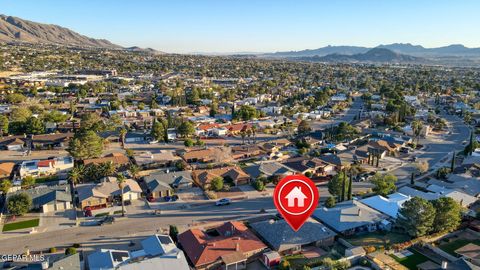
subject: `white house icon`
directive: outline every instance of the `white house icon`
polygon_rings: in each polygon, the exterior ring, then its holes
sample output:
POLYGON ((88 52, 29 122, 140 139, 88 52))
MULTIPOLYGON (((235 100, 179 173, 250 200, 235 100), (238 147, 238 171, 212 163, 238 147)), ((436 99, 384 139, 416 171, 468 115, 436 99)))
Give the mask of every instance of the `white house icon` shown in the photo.
POLYGON ((297 186, 298 187, 294 187, 289 193, 289 194, 284 197, 288 200, 288 207, 294 207, 295 205, 295 198, 297 201, 297 207, 304 207, 304 202, 307 197, 301 190, 301 187, 297 186))

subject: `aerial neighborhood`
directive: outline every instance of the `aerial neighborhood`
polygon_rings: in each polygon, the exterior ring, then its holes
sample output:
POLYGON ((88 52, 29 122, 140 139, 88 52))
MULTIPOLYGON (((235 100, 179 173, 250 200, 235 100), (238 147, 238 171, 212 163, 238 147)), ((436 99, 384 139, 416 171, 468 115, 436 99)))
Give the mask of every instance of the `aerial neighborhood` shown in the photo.
MULTIPOLYGON (((18 254, 47 258, 42 261, 2 261, 3 269, 186 269, 420 269, 480 269, 480 72, 477 68, 400 64, 325 63, 275 60, 245 56, 210 56, 154 53, 144 50, 66 46, 55 44, 1 43, 0 51, 0 254, 18 254), (311 216, 296 233, 276 210, 272 198, 275 187, 283 177, 303 174, 315 183, 321 200, 311 216)), ((304 204, 301 191, 296 189, 288 203, 304 204)))

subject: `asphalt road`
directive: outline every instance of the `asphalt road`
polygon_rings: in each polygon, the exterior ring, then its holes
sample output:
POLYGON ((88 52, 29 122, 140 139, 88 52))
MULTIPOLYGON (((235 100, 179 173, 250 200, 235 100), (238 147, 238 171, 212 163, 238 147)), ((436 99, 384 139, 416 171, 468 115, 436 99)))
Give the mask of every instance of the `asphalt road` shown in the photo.
MULTIPOLYGON (((432 169, 441 162, 452 157, 453 151, 458 152, 463 150, 465 146, 461 143, 469 139, 470 133, 470 127, 465 124, 458 116, 443 114, 441 116, 446 120, 451 128, 451 134, 446 135, 440 140, 424 139, 420 140, 420 144, 424 145, 425 148, 422 154, 417 155, 418 161, 427 161, 432 169)), ((399 180, 399 184, 408 180, 409 182, 411 175, 411 173, 415 171, 415 165, 413 162, 389 172, 397 176, 399 180)))

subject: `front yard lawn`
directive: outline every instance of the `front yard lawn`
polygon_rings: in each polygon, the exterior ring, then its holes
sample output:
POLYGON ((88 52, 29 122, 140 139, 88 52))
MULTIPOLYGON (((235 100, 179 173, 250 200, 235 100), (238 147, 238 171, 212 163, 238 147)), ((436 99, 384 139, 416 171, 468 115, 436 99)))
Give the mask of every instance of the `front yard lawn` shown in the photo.
POLYGON ((439 248, 448 253, 454 256, 459 256, 454 251, 470 243, 477 244, 475 245, 480 245, 480 240, 457 239, 457 240, 443 244, 440 245, 439 248))
POLYGON ((345 239, 353 245, 358 246, 367 246, 384 247, 388 245, 392 245, 398 243, 402 243, 411 240, 409 236, 405 234, 389 232, 386 233, 380 232, 367 233, 367 234, 358 235, 345 239))
POLYGON ((420 253, 412 249, 408 250, 413 253, 412 255, 404 257, 405 258, 399 258, 394 255, 390 256, 395 259, 398 262, 409 269, 414 270, 418 269, 417 265, 425 262, 429 259, 420 253))
POLYGON ((2 231, 4 232, 22 229, 34 227, 37 227, 39 224, 39 219, 37 218, 38 219, 34 219, 17 222, 5 224, 2 231))

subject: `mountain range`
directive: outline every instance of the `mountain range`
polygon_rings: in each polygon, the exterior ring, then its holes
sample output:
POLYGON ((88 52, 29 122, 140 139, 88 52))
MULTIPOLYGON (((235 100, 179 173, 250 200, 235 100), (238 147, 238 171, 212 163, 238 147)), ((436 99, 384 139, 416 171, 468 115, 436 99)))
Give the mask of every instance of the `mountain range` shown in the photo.
MULTIPOLYGON (((480 48, 468 48, 463 45, 458 44, 435 48, 426 48, 420 45, 413 45, 409 43, 393 43, 395 44, 380 45, 374 48, 381 48, 390 50, 396 53, 412 55, 412 56, 423 57, 467 56, 476 56, 480 57, 480 48)), ((263 54, 262 56, 269 57, 280 57, 284 58, 293 57, 298 57, 325 56, 331 54, 335 54, 350 55, 366 53, 373 48, 357 46, 328 46, 315 49, 310 49, 298 51, 290 51, 270 53, 263 54)))
POLYGON ((316 56, 305 56, 292 58, 292 59, 304 61, 323 62, 363 62, 386 63, 422 63, 426 62, 426 59, 409 55, 401 54, 385 48, 377 48, 379 47, 368 50, 364 53, 348 54, 343 54, 335 53, 322 56, 314 55, 316 56))
POLYGON ((90 38, 63 27, 56 25, 38 23, 11 16, 0 15, 0 42, 10 42, 31 43, 54 44, 73 46, 109 48, 123 48, 120 46, 112 43, 104 39, 98 39, 90 38))

